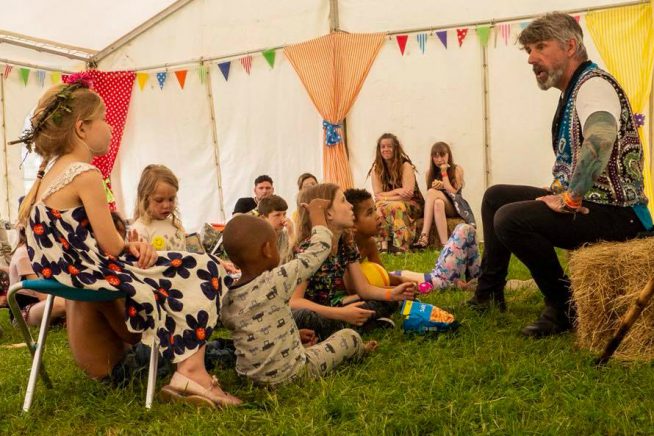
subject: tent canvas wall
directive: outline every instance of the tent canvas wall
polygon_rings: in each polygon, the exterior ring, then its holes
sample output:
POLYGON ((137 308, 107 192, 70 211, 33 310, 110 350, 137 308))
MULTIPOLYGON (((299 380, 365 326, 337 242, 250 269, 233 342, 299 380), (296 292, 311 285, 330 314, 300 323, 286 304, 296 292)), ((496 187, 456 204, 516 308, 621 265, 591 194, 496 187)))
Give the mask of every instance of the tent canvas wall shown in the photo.
MULTIPOLYGON (((121 148, 111 177, 119 206, 130 216, 140 171, 147 163, 166 163, 181 178, 180 205, 185 226, 194 231, 204 222, 219 222, 229 218, 237 197, 251 195, 253 178, 263 173, 273 176, 276 190, 294 209, 297 176, 306 170, 322 177, 322 121, 293 69, 279 49, 272 68, 259 51, 304 41, 329 33, 331 11, 338 10, 338 28, 351 32, 408 32, 409 39, 403 56, 393 35, 384 44, 346 121, 348 147, 355 186, 370 186, 366 174, 373 160, 375 140, 387 130, 398 135, 418 169, 418 181, 423 189, 430 145, 437 140, 449 141, 466 174, 465 194, 477 214, 487 184, 517 183, 541 186, 548 184, 553 157, 549 132, 558 92, 538 90, 525 55, 514 43, 520 23, 549 10, 576 10, 621 4, 626 2, 591 0, 555 1, 548 3, 505 1, 487 2, 424 1, 401 4, 387 0, 310 0, 302 2, 249 0, 233 3, 208 0, 193 0, 101 59, 97 67, 106 71, 127 69, 151 73, 142 91, 135 85, 121 148), (484 51, 474 31, 475 23, 498 23, 508 19, 515 25, 508 45, 492 34, 486 52, 488 104, 484 112, 484 51), (448 49, 432 34, 431 29, 448 29, 448 49), (190 70, 183 90, 172 72, 181 68, 190 70), (411 30, 428 33, 424 55, 411 30), (250 51, 253 63, 249 75, 238 61, 250 51), (226 81, 216 63, 232 60, 229 77, 226 81), (456 27, 471 28, 460 48, 456 37, 456 27), (160 90, 154 73, 169 71, 166 85, 160 90), (210 74, 203 83, 196 71, 202 61, 210 74)), ((34 80, 25 85, 15 73, 4 80, 4 135, 9 140, 18 136, 25 118, 43 90, 34 80)), ((23 191, 20 151, 14 147, 1 157, 7 168, 6 189, 0 189, 0 216, 16 216, 15 198, 23 191)), ((581 18, 590 58, 603 65, 581 18)), ((79 61, 61 60, 60 69, 79 68, 79 61)), ((43 55, 43 66, 56 66, 56 55, 43 55)), ((0 44, 0 60, 15 52, 4 54, 4 44, 0 44)))

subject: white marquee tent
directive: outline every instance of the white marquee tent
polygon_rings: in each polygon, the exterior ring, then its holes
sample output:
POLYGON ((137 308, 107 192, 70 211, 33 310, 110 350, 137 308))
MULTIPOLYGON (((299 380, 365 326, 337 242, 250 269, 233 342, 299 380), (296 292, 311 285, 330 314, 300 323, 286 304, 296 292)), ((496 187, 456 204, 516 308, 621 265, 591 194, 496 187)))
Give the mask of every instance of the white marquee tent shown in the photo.
MULTIPOLYGON (((373 159, 376 140, 383 132, 395 132, 418 169, 421 188, 432 142, 439 140, 449 142, 466 175, 465 194, 479 217, 479 205, 486 186, 497 183, 549 184, 552 160, 550 126, 559 93, 539 91, 524 53, 514 44, 521 24, 546 11, 559 10, 581 15, 580 23, 585 30, 584 14, 592 10, 636 4, 617 0, 553 0, 546 2, 515 0, 478 1, 306 0, 242 0, 235 2, 216 0, 125 0, 83 2, 34 0, 16 1, 2 0, 0 23, 0 68, 7 65, 51 72, 81 71, 93 60, 102 71, 132 70, 150 75, 142 90, 135 83, 120 151, 111 178, 119 208, 130 216, 140 171, 148 162, 168 165, 180 178, 180 207, 186 229, 197 230, 203 222, 222 222, 229 218, 237 198, 251 194, 253 178, 266 173, 274 179, 276 191, 294 206, 297 175, 307 171, 322 177, 322 121, 296 73, 280 48, 328 34, 333 28, 352 33, 385 32, 389 33, 346 120, 346 138, 355 186, 370 186, 366 176, 373 159), (475 35, 476 25, 512 24, 509 44, 505 44, 498 32, 492 32, 486 48, 475 35), (189 73, 183 90, 171 74, 162 90, 154 75, 188 68, 189 73), (274 66, 270 66, 259 52, 270 48, 278 50, 274 66), (249 53, 253 60, 249 75, 237 60, 249 53), (396 34, 410 35, 403 55, 398 48, 396 34), (233 60, 227 81, 216 63, 233 60), (471 28, 461 46, 457 43, 456 28, 471 28), (446 49, 434 32, 448 30, 449 41, 446 49), (424 54, 414 35, 427 33, 424 54), (202 81, 196 71, 202 65, 208 69, 208 80, 202 81)), ((15 72, 5 76, 0 69, 2 97, 0 112, 3 151, 0 155, 0 217, 16 218, 17 201, 30 177, 30 159, 21 169, 21 149, 5 143, 18 137, 25 119, 44 89, 37 79, 26 82, 15 72)), ((591 59, 604 65, 587 31, 585 39, 591 59)))

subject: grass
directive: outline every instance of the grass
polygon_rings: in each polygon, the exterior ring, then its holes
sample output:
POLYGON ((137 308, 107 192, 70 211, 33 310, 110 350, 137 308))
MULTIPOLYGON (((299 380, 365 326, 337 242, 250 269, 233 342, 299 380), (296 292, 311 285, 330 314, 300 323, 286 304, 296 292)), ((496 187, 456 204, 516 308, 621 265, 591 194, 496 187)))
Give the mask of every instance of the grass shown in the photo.
MULTIPOLYGON (((647 363, 624 365, 614 361, 602 370, 594 369, 591 354, 576 348, 572 334, 541 340, 531 340, 521 337, 519 330, 536 317, 542 306, 542 297, 535 291, 519 290, 508 294, 509 312, 478 315, 461 305, 470 296, 462 291, 452 291, 428 296, 425 300, 451 310, 462 323, 458 333, 433 337, 404 335, 401 329, 373 333, 370 337, 380 340, 379 351, 361 363, 345 366, 323 380, 285 386, 274 391, 257 388, 239 378, 231 370, 218 370, 217 374, 224 387, 248 402, 244 407, 216 412, 179 405, 158 403, 147 413, 143 406, 146 385, 136 382, 127 389, 117 390, 87 379, 73 364, 67 345, 65 331, 56 329, 50 333, 45 361, 56 389, 48 391, 40 382, 30 415, 20 412, 30 366, 27 349, 0 349, 0 434, 186 434, 474 434, 604 434, 654 434, 654 369, 647 363)), ((385 258, 388 269, 430 270, 436 255, 428 252, 385 258)), ((6 310, 0 313, 0 324, 5 331, 0 346, 20 342, 19 334, 9 324, 6 310)), ((514 259, 511 264, 510 278, 529 279, 528 270, 514 259)))

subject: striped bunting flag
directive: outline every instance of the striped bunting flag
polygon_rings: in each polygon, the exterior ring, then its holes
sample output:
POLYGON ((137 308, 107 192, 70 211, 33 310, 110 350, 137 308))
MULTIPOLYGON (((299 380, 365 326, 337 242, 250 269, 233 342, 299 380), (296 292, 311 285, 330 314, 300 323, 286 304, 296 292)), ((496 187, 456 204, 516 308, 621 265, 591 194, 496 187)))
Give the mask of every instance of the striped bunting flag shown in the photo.
POLYGON ((3 73, 5 81, 7 79, 13 68, 11 65, 5 65, 4 73, 3 73))
POLYGON ((253 56, 249 55, 240 59, 240 62, 242 66, 248 75, 250 75, 250 73, 252 65, 252 57, 253 56))
POLYGON ((425 49, 427 37, 427 33, 421 33, 416 35, 416 38, 420 49, 423 54, 425 53, 425 49))
POLYGON ((38 70, 37 69, 36 74, 37 81, 41 87, 44 87, 45 81, 46 72, 43 70, 38 70))

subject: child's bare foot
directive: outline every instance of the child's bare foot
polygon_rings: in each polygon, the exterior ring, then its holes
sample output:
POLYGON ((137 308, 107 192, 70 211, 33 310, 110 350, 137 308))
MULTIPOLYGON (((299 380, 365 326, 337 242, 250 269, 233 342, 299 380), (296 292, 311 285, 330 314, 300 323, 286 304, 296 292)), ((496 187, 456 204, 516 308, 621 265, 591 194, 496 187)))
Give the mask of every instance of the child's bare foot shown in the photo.
POLYGON ((364 345, 364 353, 369 354, 367 353, 371 353, 376 350, 378 346, 378 342, 373 340, 369 341, 364 342, 363 347, 364 345))

